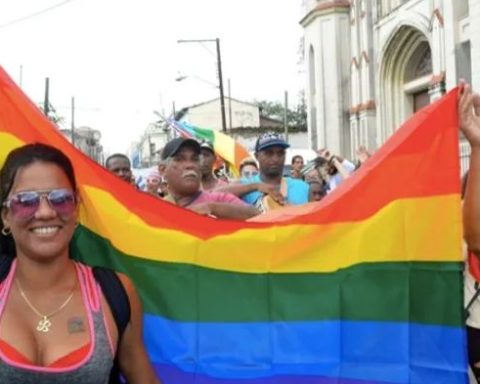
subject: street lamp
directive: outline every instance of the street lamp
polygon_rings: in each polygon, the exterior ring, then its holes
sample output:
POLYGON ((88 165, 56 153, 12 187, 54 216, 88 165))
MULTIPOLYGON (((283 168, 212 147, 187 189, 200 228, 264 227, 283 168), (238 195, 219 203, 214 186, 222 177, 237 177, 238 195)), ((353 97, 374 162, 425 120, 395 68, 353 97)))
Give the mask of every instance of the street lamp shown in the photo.
POLYGON ((220 101, 221 111, 222 127, 222 131, 226 134, 226 122, 225 103, 223 83, 222 69, 220 47, 220 38, 214 39, 206 39, 184 40, 178 40, 177 43, 195 43, 212 42, 216 42, 217 63, 217 67, 219 83, 220 101))
POLYGON ((220 85, 216 84, 215 84, 207 80, 202 78, 195 75, 180 75, 174 79, 177 82, 181 82, 190 78, 192 78, 204 83, 214 88, 218 89, 220 85))

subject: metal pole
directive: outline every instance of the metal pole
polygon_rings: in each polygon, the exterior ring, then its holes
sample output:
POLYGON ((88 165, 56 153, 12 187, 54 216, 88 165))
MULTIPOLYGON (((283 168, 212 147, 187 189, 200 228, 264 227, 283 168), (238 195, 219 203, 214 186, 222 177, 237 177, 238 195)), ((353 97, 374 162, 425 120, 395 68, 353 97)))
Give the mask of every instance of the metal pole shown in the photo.
POLYGON ((19 85, 21 89, 23 85, 23 65, 20 65, 19 81, 19 85))
POLYGON ((231 93, 231 83, 229 78, 227 82, 228 84, 228 100, 229 118, 229 128, 231 131, 232 127, 232 110, 231 93))
POLYGON ((285 91, 285 95, 284 114, 284 133, 286 142, 288 143, 288 91, 285 91))
POLYGON ((44 113, 48 118, 49 110, 49 80, 48 76, 45 80, 45 87, 44 106, 44 113))
POLYGON ((73 96, 71 99, 71 142, 74 147, 75 145, 75 99, 73 96))
POLYGON ((151 166, 152 164, 152 158, 153 154, 152 154, 151 137, 150 132, 147 132, 148 142, 148 151, 149 155, 148 160, 148 165, 151 166))
POLYGON ((223 85, 222 66, 221 62, 220 43, 220 39, 216 37, 215 42, 216 40, 217 58, 218 72, 219 82, 220 98, 221 112, 222 126, 222 130, 225 134, 226 132, 226 120, 225 107, 224 92, 223 85))
POLYGON ((224 93, 223 80, 221 59, 220 42, 220 38, 213 39, 201 39, 177 40, 177 43, 195 43, 212 42, 216 42, 217 60, 217 65, 218 69, 217 70, 218 74, 220 97, 221 112, 222 126, 222 131, 226 133, 226 119, 225 106, 224 93))

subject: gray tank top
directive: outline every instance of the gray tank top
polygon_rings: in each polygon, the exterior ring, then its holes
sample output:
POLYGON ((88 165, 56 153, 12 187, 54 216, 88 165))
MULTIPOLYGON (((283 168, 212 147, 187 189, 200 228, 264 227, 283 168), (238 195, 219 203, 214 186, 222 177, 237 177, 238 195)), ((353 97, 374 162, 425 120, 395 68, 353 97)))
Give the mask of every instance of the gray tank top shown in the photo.
MULTIPOLYGON (((93 348, 82 362, 71 367, 57 368, 18 365, 10 363, 0 350, 0 383, 5 384, 9 383, 16 384, 20 383, 25 384, 108 384, 110 372, 113 365, 113 357, 100 303, 100 288, 94 279, 90 268, 77 264, 78 277, 82 287, 83 297, 87 310, 91 315, 93 327, 91 331, 91 344, 93 348)), ((11 287, 15 269, 15 264, 12 265, 9 275, 0 289, 0 318, 3 313, 5 299, 11 287)))

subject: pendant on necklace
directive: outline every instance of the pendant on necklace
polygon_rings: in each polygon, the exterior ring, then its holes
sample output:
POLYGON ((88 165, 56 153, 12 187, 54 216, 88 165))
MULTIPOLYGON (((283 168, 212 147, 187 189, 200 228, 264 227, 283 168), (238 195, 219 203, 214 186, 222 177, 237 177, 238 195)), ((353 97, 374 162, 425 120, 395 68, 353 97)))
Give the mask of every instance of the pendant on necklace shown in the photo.
POLYGON ((47 317, 48 316, 43 316, 43 318, 39 321, 36 330, 37 328, 37 331, 45 333, 49 331, 50 326, 52 325, 50 321, 47 317))

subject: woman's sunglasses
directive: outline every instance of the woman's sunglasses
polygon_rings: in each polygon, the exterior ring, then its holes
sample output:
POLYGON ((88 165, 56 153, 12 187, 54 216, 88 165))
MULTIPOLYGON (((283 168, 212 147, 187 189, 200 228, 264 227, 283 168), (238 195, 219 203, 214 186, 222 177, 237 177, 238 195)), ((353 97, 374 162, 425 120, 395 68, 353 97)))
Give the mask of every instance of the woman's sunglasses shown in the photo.
POLYGON ((40 205, 41 198, 46 198, 51 208, 54 209, 59 216, 68 216, 72 214, 76 207, 76 197, 74 193, 67 189, 54 189, 49 191, 27 191, 16 193, 3 203, 3 206, 9 209, 12 213, 12 215, 20 219, 28 219, 34 216, 40 205))

